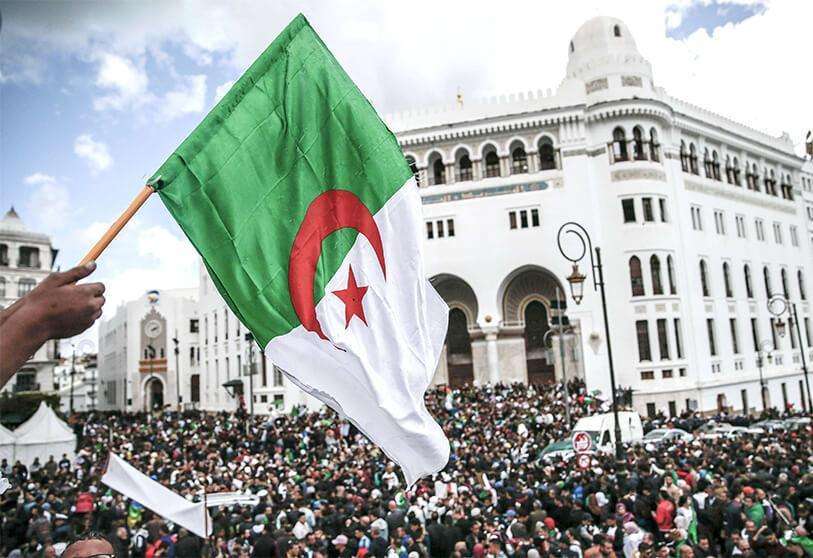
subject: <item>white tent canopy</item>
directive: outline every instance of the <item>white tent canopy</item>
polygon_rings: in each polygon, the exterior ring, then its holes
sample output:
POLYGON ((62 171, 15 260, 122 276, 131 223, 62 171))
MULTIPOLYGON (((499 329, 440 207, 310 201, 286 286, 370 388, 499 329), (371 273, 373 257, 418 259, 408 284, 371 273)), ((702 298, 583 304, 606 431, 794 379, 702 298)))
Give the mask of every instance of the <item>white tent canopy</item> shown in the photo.
POLYGON ((15 445, 16 458, 29 467, 37 456, 44 465, 52 454, 57 461, 65 453, 72 460, 75 455, 76 437, 71 428, 55 414, 55 413, 45 402, 41 402, 40 406, 31 418, 17 428, 13 433, 16 438, 15 445))
POLYGON ((13 465, 14 461, 14 453, 15 455, 14 446, 16 441, 16 437, 12 431, 0 425, 0 460, 6 459, 8 463, 13 465))

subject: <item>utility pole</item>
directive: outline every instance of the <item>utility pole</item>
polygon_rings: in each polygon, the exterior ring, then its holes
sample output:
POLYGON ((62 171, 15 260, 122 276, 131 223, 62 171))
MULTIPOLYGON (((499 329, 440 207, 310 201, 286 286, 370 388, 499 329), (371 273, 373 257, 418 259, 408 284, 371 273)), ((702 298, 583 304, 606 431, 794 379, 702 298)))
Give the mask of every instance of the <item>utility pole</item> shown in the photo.
POLYGON ((181 411, 182 398, 181 393, 181 388, 179 378, 179 345, 178 332, 176 328, 175 336, 172 340, 174 344, 175 366, 176 386, 176 390, 177 412, 181 411))
POLYGON ((248 351, 249 349, 249 406, 248 404, 249 415, 253 415, 253 377, 255 373, 255 366, 253 348, 254 338, 252 332, 247 332, 245 335, 245 339, 249 344, 248 351))
POLYGON ((69 411, 71 415, 74 413, 74 390, 75 366, 76 347, 72 342, 72 360, 70 376, 70 394, 69 411))

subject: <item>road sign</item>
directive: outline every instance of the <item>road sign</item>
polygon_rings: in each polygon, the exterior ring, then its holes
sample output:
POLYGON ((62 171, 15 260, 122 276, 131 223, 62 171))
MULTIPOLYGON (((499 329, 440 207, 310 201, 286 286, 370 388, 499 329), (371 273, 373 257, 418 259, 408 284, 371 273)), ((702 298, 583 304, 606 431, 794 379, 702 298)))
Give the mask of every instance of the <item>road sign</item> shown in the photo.
POLYGON ((591 455, 587 453, 581 453, 577 455, 577 462, 578 466, 582 469, 586 469, 590 467, 591 461, 591 455))
POLYGON ((591 436, 586 432, 575 432, 572 437, 572 444, 573 450, 577 453, 582 453, 590 451, 592 449, 593 443, 591 436))

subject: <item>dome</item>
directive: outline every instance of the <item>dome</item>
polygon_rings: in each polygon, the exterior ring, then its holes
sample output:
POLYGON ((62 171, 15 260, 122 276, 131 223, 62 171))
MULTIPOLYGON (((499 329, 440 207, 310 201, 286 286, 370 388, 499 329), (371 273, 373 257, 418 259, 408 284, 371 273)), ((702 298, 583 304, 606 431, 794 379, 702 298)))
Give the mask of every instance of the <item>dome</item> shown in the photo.
POLYGON ((591 50, 603 52, 618 50, 625 50, 638 53, 635 41, 625 23, 619 19, 604 16, 593 18, 585 22, 577 31, 571 41, 570 57, 576 54, 582 54, 591 50))
POLYGON ((651 83, 651 67, 638 51, 636 43, 627 25, 618 18, 604 16, 593 18, 587 21, 576 31, 569 45, 567 77, 581 79, 586 82, 615 75, 636 76, 644 83, 651 83))
POLYGON ((15 210, 13 206, 6 213, 0 222, 0 229, 19 232, 28 230, 24 224, 15 210))

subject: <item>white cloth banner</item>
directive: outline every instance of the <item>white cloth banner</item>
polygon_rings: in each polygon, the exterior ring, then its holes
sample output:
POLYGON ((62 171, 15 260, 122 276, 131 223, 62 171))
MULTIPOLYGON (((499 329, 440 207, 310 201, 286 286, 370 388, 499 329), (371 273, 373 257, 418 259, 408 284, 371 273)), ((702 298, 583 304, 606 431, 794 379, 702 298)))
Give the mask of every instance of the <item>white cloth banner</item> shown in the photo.
POLYGON ((145 475, 111 451, 106 471, 101 479, 104 484, 146 507, 155 513, 187 529, 198 536, 205 538, 211 534, 212 528, 211 522, 204 502, 192 502, 188 500, 145 475))

